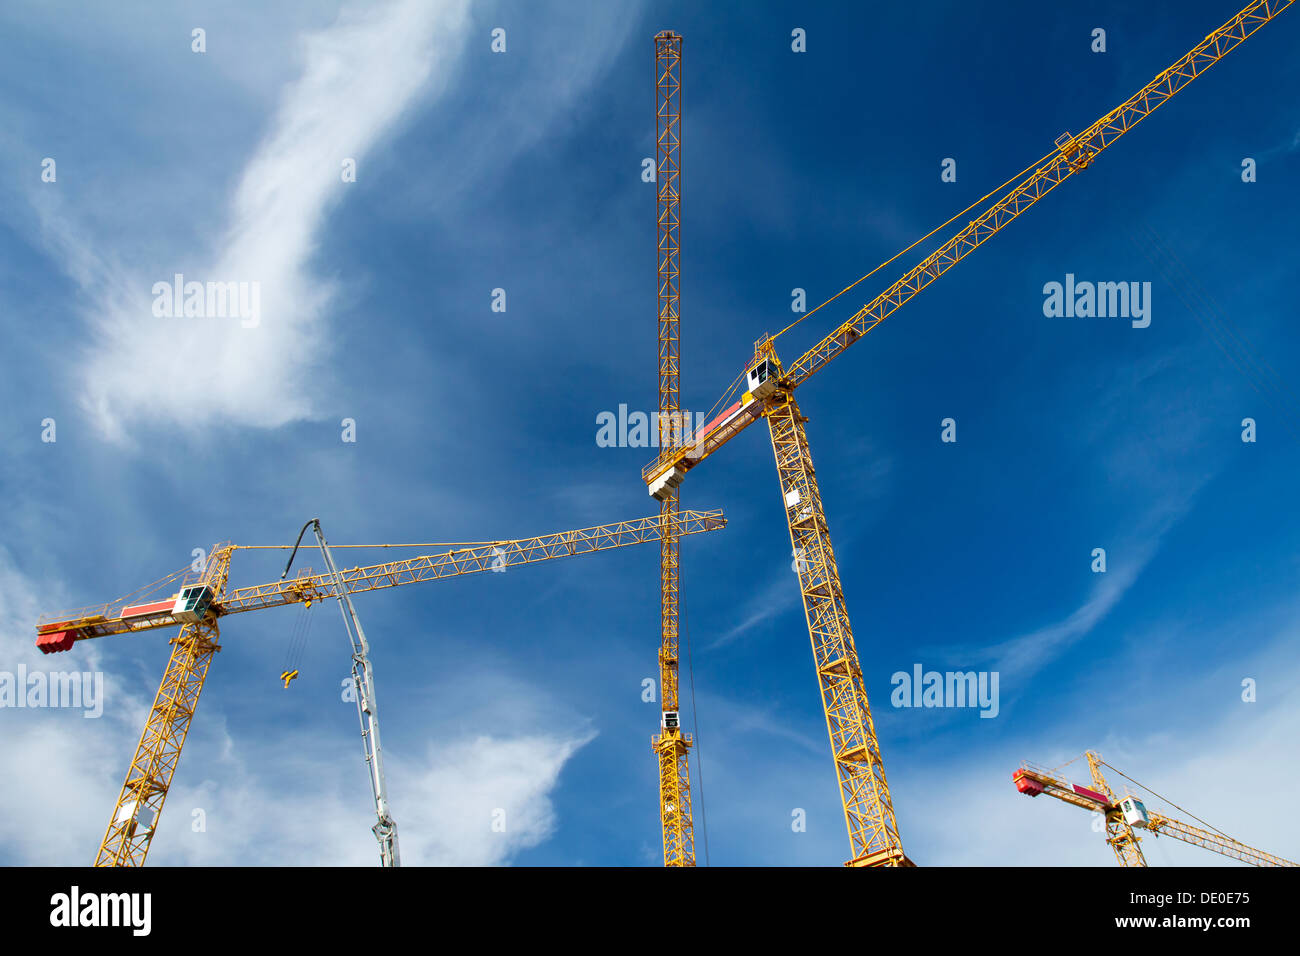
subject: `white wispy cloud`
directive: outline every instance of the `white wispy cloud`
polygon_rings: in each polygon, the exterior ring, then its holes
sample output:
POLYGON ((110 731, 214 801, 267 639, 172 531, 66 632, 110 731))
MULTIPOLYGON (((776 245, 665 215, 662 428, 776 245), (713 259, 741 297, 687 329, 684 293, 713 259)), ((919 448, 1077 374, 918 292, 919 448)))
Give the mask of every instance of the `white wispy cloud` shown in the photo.
POLYGON ((1097 575, 1097 580, 1084 602, 1062 620, 976 652, 979 658, 992 660, 994 668, 1002 674, 1004 680, 1021 682, 1044 667, 1078 641, 1091 633, 1132 588, 1158 551, 1163 537, 1190 511, 1194 493, 1179 501, 1167 501, 1155 510, 1137 531, 1108 549, 1108 570, 1097 575))
MULTIPOLYGON (((316 269, 312 261, 326 217, 352 187, 341 179, 343 160, 354 159, 364 177, 366 156, 422 97, 437 97, 448 84, 464 44, 468 22, 467 0, 399 0, 380 6, 357 4, 346 8, 332 26, 302 37, 299 44, 300 76, 284 90, 268 131, 243 168, 212 250, 177 250, 174 259, 137 262, 111 246, 103 248, 53 205, 43 207, 45 238, 92 304, 85 309, 92 339, 83 353, 78 378, 85 384, 84 404, 105 436, 121 439, 132 421, 178 424, 192 429, 214 422, 271 427, 312 414, 312 375, 328 355, 329 332, 326 311, 336 291, 326 272, 316 269), (168 319, 152 315, 155 282, 170 282, 176 272, 190 281, 259 283, 260 313, 256 327, 245 327, 250 318, 168 319)), ((121 228, 148 230, 148 222, 127 223, 121 228)))
POLYGON ((148 705, 116 674, 104 672, 101 653, 93 640, 79 645, 76 652, 47 657, 35 648, 35 625, 41 613, 50 612, 66 604, 66 592, 57 582, 35 581, 22 572, 8 550, 0 545, 0 670, 14 676, 70 672, 103 673, 104 703, 102 717, 87 720, 82 709, 0 707, 0 849, 0 858, 9 863, 87 865, 91 862, 119 790, 130 751, 138 738, 148 705))
POLYGON ((1214 478, 1218 466, 1208 467, 1194 456, 1206 423, 1182 408, 1173 412, 1163 408, 1141 386, 1176 364, 1179 352, 1152 355, 1136 362, 1110 368, 1107 381, 1089 401, 1089 415, 1080 438, 1095 454, 1096 479, 1122 484, 1135 501, 1151 501, 1151 506, 1117 513, 1098 533, 1099 546, 1104 539, 1107 568, 1096 577, 1084 601, 1060 620, 973 652, 964 648, 938 648, 935 652, 950 660, 988 660, 1002 675, 1005 685, 1022 683, 1092 632, 1138 583, 1141 575, 1158 554, 1165 536, 1191 512, 1201 490, 1214 478), (1128 422, 1136 409, 1165 423, 1158 437, 1131 431, 1128 422))
POLYGON ((404 805, 409 808, 403 824, 403 857, 421 865, 499 865, 521 850, 536 846, 553 834, 557 817, 550 795, 568 758, 595 736, 591 732, 577 737, 534 736, 505 739, 481 736, 430 749, 424 771, 405 775, 404 805))
POLYGON ((723 647, 751 634, 758 628, 796 605, 800 598, 799 583, 794 571, 790 569, 789 576, 773 581, 759 593, 747 601, 741 620, 708 645, 708 651, 723 647))
POLYGON ((1261 159, 1267 160, 1293 153, 1300 149, 1300 128, 1293 135, 1269 148, 1262 151, 1259 155, 1261 159))
POLYGON ((1085 601, 1062 620, 985 649, 979 656, 992 658, 995 669, 1009 678, 1027 678, 1065 651, 1070 646, 1090 633, 1094 628, 1119 602, 1135 582, 1155 550, 1154 544, 1149 544, 1130 563, 1101 577, 1085 601))
POLYGON ((798 577, 792 566, 793 556, 785 564, 779 565, 764 587, 757 590, 744 604, 739 621, 720 635, 707 646, 706 650, 715 650, 752 635, 765 624, 798 605, 802 601, 798 577))
MULTIPOLYGON (((322 747, 319 739, 306 734, 276 736, 272 747, 259 741, 235 741, 214 714, 204 714, 206 740, 188 757, 171 796, 149 858, 156 865, 321 865, 378 866, 379 850, 370 828, 375 820, 358 747, 322 747), (194 830, 195 808, 203 811, 204 830, 194 830)), ((414 756, 389 745, 384 755, 391 807, 398 829, 402 866, 492 866, 508 864, 519 851, 539 845, 552 835, 558 817, 551 796, 566 763, 594 734, 572 737, 536 733, 528 736, 490 735, 455 737, 414 756)))

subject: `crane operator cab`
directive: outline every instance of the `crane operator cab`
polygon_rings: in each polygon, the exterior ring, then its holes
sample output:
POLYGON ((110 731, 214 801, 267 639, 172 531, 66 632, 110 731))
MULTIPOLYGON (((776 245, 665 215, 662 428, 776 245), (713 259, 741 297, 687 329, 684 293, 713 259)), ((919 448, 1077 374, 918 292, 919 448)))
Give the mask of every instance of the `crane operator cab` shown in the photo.
POLYGON ((1144 827, 1149 823, 1150 817, 1142 801, 1130 796, 1126 796, 1118 804, 1126 823, 1131 826, 1144 827))
POLYGON ((771 368, 768 360, 763 359, 747 370, 746 376, 747 392, 751 394, 754 399, 760 400, 766 397, 776 390, 777 383, 771 376, 771 368))
POLYGON ((186 623, 197 623, 202 621, 207 615, 214 597, 213 589, 205 584, 182 587, 172 611, 172 615, 176 620, 186 623))

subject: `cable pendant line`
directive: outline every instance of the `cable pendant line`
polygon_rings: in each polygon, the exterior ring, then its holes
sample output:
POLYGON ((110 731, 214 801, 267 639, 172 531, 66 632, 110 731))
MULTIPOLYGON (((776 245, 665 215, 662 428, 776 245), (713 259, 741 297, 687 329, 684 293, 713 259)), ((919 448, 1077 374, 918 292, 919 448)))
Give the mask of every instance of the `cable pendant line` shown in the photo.
MULTIPOLYGON (((931 230, 888 259, 882 262, 869 272, 801 316, 771 337, 769 341, 774 341, 797 326, 804 320, 852 289, 926 240, 990 198, 1004 190, 1032 170, 1040 166, 1056 153, 1056 149, 1040 158, 954 215, 950 219, 931 230)), ((734 392, 744 375, 743 370, 710 409, 706 416, 706 420, 711 418, 734 392)))
POLYGON ((1279 415, 1283 428, 1300 441, 1296 418, 1294 394, 1262 357, 1257 359, 1244 335, 1236 332, 1228 318, 1172 250, 1168 249, 1150 226, 1143 226, 1148 235, 1142 238, 1130 233, 1130 239, 1158 272, 1190 314, 1203 328, 1211 340, 1232 366, 1279 415), (1290 393, 1292 401, 1284 394, 1283 390, 1290 393), (1219 314, 1221 321, 1215 318, 1214 311, 1219 314), (1188 294, 1195 298, 1196 302, 1189 300, 1188 294))
POLYGON ((1237 843, 1241 842, 1230 836, 1189 811, 1153 790, 1143 785, 1118 769, 1102 760, 1100 763, 1131 782, 1136 786, 1150 793, 1200 823, 1208 829, 1215 831, 1224 837, 1237 843))
POLYGON ((1019 180, 1028 173, 1041 165, 1058 152, 1054 149, 1029 165, 1003 183, 955 214, 948 220, 928 232, 857 280, 797 319, 770 338, 773 341, 792 329, 808 317, 863 282, 931 236, 950 225, 960 217, 1019 180))
POLYGON ((300 658, 301 648, 305 643, 305 632, 308 626, 308 612, 305 605, 295 619, 286 648, 283 661, 283 671, 287 673, 295 667, 300 658))
MULTIPOLYGON (((695 695, 695 686, 693 670, 693 650, 686 607, 679 588, 678 594, 679 610, 681 621, 681 631, 686 644, 688 663, 688 678, 690 689, 692 713, 692 725, 695 743, 701 825, 703 835, 706 860, 706 866, 710 865, 709 846, 707 831, 707 814, 706 810, 701 738, 699 730, 698 710, 695 695)), ((679 576, 681 564, 679 555, 679 576)))

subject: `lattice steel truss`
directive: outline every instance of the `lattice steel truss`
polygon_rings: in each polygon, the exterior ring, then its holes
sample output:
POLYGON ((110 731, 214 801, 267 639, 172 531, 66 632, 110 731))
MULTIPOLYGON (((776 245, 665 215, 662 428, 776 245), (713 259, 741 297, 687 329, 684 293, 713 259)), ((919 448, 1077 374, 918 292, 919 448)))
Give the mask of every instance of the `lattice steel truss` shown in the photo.
MULTIPOLYGON (((172 652, 95 861, 96 866, 140 866, 145 862, 214 653, 220 650, 218 627, 214 616, 197 623, 184 624, 172 642, 172 652)), ((203 580, 218 594, 224 589, 228 576, 232 547, 214 548, 203 580)))
POLYGON ((1107 783, 1102 773, 1100 756, 1092 752, 1087 752, 1087 757, 1092 781, 1095 789, 1109 798, 1111 807, 1104 811, 1104 819, 1108 843, 1111 847, 1120 865, 1128 867, 1143 867, 1147 865, 1138 837, 1117 807, 1118 799, 1107 783))
MULTIPOLYGON (((791 391, 779 391, 765 408, 792 547, 792 565, 797 572, 851 849, 850 865, 911 865, 903 851, 833 549, 802 416, 791 391)), ((779 368, 774 350, 769 352, 770 361, 779 368)))
MULTIPOLYGON (((660 449, 680 446, 684 435, 680 403, 680 235, 682 95, 681 76, 681 36, 666 30, 655 36, 656 66, 656 152, 657 216, 658 437, 660 449)), ((693 741, 679 726, 669 728, 666 721, 651 743, 659 766, 659 799, 665 866, 695 866, 695 856, 688 753, 693 741)), ((660 503, 663 526, 660 555, 661 628, 659 662, 662 713, 679 715, 679 619, 680 563, 675 521, 670 520, 679 510, 679 494, 672 488, 660 503)))

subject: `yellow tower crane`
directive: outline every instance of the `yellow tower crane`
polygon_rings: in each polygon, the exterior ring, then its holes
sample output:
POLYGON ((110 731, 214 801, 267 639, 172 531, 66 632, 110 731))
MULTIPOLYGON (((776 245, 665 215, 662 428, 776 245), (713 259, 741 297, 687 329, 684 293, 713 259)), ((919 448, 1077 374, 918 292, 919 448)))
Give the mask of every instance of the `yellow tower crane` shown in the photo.
MULTIPOLYGON (((213 655, 219 650, 218 620, 229 615, 300 603, 309 605, 326 597, 369 591, 660 541, 663 521, 670 520, 678 536, 721 530, 726 523, 721 511, 682 511, 667 519, 657 516, 521 539, 436 546, 447 549, 399 561, 316 574, 304 571, 296 577, 227 591, 231 559, 235 552, 256 547, 218 544, 210 553, 201 572, 184 569, 115 602, 63 613, 37 626, 37 647, 47 654, 70 650, 76 641, 179 626, 168 663, 96 859, 96 866, 141 866, 145 861, 213 655), (168 597, 159 598, 173 588, 179 589, 168 597)), ((380 545, 368 547, 422 547, 418 545, 380 545)))
MULTIPOLYGON (((713 407, 724 410, 682 443, 661 444, 657 458, 641 471, 651 495, 664 502, 675 496, 686 473, 760 418, 767 419, 822 699, 850 844, 849 865, 911 865, 902 847, 804 425, 806 421, 794 399, 798 387, 1066 179, 1086 168, 1108 147, 1290 5, 1293 0, 1254 0, 1128 99, 1076 135, 1062 133, 1051 152, 882 265, 886 265, 983 203, 991 203, 926 257, 788 365, 782 365, 775 350, 776 335, 760 338, 743 372, 713 407), (745 389, 733 403, 743 379, 745 389)), ((661 801, 666 847, 671 817, 661 776, 661 801)), ((854 283, 822 306, 855 287, 854 283)))
POLYGON ((1018 792, 1034 797, 1045 793, 1067 803, 1104 816, 1106 839, 1121 866, 1147 866, 1137 831, 1142 829, 1156 837, 1162 834, 1255 866, 1292 867, 1297 864, 1276 855, 1251 847, 1216 830, 1197 827, 1155 812, 1148 811, 1141 799, 1131 793, 1119 798, 1108 784, 1100 768, 1105 766, 1127 778, 1122 772, 1104 762, 1098 753, 1089 750, 1085 755, 1090 771, 1091 787, 1068 783, 1056 770, 1045 769, 1026 762, 1012 776, 1018 792))
MULTIPOLYGON (((681 446, 684 432, 680 402, 679 279, 681 175, 682 37, 669 30, 655 35, 657 88, 656 105, 656 136, 658 327, 658 448, 669 449, 681 446)), ((679 704, 679 614, 680 568, 675 517, 680 505, 676 488, 667 488, 660 497, 660 512, 663 517, 660 562, 661 613, 659 662, 661 707, 660 731, 651 739, 659 770, 661 816, 665 866, 695 866, 695 853, 688 752, 693 740, 681 727, 679 704)))

